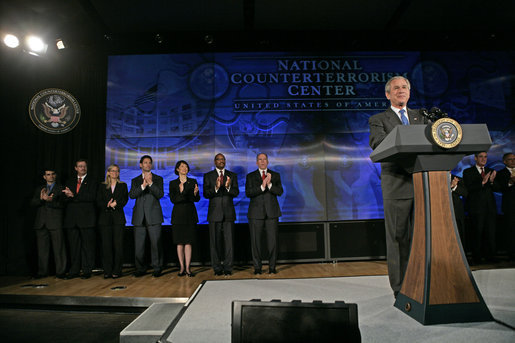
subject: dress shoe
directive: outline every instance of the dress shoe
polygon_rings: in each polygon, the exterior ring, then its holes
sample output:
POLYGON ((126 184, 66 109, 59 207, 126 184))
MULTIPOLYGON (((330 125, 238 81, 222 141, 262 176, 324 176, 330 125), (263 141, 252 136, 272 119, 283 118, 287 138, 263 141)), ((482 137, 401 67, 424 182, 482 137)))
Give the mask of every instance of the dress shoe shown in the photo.
POLYGON ((186 275, 186 272, 184 271, 180 272, 177 274, 179 277, 182 277, 186 275))
POLYGON ((145 275, 147 273, 144 271, 138 271, 134 272, 133 276, 136 277, 141 277, 145 275))
POLYGON ((194 273, 190 271, 191 272, 186 272, 186 275, 189 277, 193 277, 196 275, 194 273))
POLYGON ((275 268, 271 269, 269 269, 269 274, 277 274, 277 272, 275 268))
POLYGON ((75 273, 66 275, 65 279, 68 280, 73 279, 79 277, 79 274, 73 274, 75 273))
POLYGON ((224 271, 224 275, 227 276, 228 276, 232 275, 232 271, 224 271))
POLYGON ((219 270, 214 272, 215 276, 219 276, 223 275, 223 271, 219 270))
POLYGON ((152 275, 152 276, 157 278, 158 277, 162 276, 163 275, 161 271, 162 270, 155 270, 152 275))
POLYGON ((91 273, 84 273, 81 277, 81 279, 87 279, 91 278, 91 273))
POLYGON ((258 275, 262 274, 262 270, 260 269, 255 269, 254 271, 254 275, 258 275))
POLYGON ((56 278, 61 279, 66 279, 66 274, 56 274, 56 278))

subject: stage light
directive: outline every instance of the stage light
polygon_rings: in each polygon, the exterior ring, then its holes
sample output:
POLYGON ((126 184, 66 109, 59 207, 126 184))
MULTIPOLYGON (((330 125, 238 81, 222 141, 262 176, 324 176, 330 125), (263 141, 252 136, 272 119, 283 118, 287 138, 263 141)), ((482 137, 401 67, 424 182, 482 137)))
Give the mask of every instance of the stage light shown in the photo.
POLYGON ((155 39, 158 44, 162 44, 163 42, 163 38, 160 34, 156 34, 155 39))
POLYGON ((10 34, 6 34, 3 40, 5 45, 11 48, 15 48, 19 46, 19 39, 14 35, 10 34))
POLYGON ((56 41, 56 45, 59 50, 65 49, 65 45, 63 40, 61 39, 57 39, 56 41))
POLYGON ((45 53, 47 49, 47 44, 45 44, 41 38, 34 36, 28 36, 26 39, 26 44, 29 50, 28 53, 34 55, 38 56, 45 53))

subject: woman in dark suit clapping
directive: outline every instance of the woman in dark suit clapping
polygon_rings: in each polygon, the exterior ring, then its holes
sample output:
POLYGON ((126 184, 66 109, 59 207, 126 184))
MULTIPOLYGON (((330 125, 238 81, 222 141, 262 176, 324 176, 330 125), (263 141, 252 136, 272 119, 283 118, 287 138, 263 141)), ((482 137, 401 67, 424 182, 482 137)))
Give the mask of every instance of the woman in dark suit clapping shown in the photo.
POLYGON ((180 265, 180 269, 178 276, 188 275, 190 277, 194 276, 190 269, 191 256, 192 252, 192 245, 195 241, 195 228, 198 221, 198 216, 194 202, 198 202, 200 199, 198 184, 195 179, 186 177, 189 171, 189 164, 182 160, 177 162, 174 173, 180 177, 169 182, 169 193, 171 202, 174 204, 171 217, 173 241, 177 246, 177 252, 180 265))
POLYGON ((104 278, 117 278, 121 276, 123 259, 123 245, 124 229, 126 221, 123 209, 128 200, 128 191, 127 184, 120 180, 120 168, 115 164, 108 166, 105 182, 101 183, 97 195, 97 203, 100 208, 99 223, 102 241, 104 278))

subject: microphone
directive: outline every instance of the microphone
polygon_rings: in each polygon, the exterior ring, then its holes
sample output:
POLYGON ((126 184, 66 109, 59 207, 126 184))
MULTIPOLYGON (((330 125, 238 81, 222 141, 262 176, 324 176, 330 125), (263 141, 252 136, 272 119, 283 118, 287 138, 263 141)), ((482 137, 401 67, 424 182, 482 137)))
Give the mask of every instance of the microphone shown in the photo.
POLYGON ((426 108, 420 108, 419 111, 423 117, 424 117, 429 120, 431 120, 430 116, 426 108))
POLYGON ((447 113, 445 113, 440 109, 436 107, 432 107, 430 111, 428 112, 431 114, 436 118, 438 119, 446 117, 448 117, 447 113))

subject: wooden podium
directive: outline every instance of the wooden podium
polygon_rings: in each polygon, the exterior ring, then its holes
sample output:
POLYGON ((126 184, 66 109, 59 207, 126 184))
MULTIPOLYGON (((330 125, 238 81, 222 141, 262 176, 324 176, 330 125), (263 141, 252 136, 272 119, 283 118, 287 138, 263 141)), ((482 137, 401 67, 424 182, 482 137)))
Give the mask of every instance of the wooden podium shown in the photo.
POLYGON ((396 299, 394 306, 424 325, 429 324, 488 321, 493 320, 472 275, 459 237, 452 204, 449 173, 464 156, 481 151, 487 151, 492 144, 486 125, 482 124, 473 125, 462 125, 463 139, 459 145, 451 149, 444 149, 434 144, 428 139, 425 125, 397 126, 370 155, 373 162, 396 162, 413 175, 414 191, 414 227, 409 260, 401 289, 396 299))

